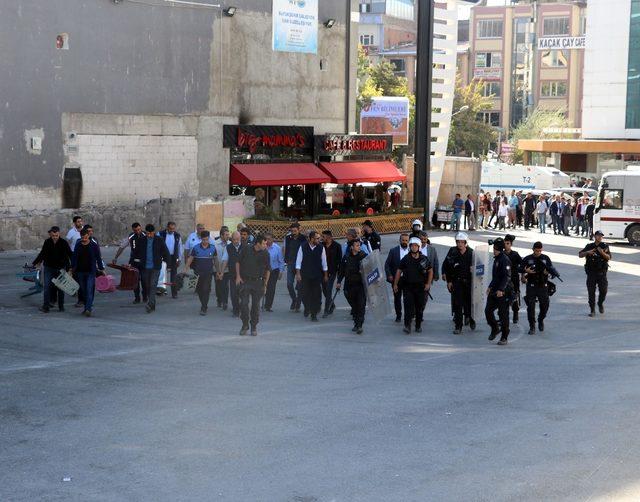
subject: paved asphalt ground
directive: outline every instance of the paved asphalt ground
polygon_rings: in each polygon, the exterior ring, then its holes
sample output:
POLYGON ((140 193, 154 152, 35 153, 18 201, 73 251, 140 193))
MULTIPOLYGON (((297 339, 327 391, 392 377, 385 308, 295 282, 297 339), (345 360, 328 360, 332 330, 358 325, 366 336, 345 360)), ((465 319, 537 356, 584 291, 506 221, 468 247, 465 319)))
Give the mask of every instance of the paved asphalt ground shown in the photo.
MULTIPOLYGON (((237 336, 241 322, 213 306, 208 317, 199 317, 194 295, 160 299, 157 312, 149 315, 124 292, 97 296, 94 318, 84 319, 70 304, 66 313, 39 314, 40 297, 18 298, 27 285, 14 277, 22 264, 36 253, 0 253, 0 501, 469 501, 640 500, 640 311, 637 286, 640 273, 640 249, 615 245, 606 315, 587 319, 585 276, 577 253, 586 241, 546 234, 547 248, 565 280, 554 297, 544 335, 528 336, 526 323, 515 326, 507 348, 487 342, 488 328, 480 318, 477 332, 453 336, 445 285, 435 284, 423 334, 407 337, 391 318, 377 325, 366 321, 364 336, 352 335, 343 296, 333 317, 314 324, 289 311, 285 284, 279 284, 274 314, 263 314, 258 338, 237 336)), ((442 258, 453 241, 451 232, 432 234, 442 258)), ((529 249, 538 232, 518 232, 517 248, 529 249)), ((398 236, 385 236, 384 248, 387 252, 398 236)), ((473 240, 484 240, 488 234, 473 233, 473 240)))

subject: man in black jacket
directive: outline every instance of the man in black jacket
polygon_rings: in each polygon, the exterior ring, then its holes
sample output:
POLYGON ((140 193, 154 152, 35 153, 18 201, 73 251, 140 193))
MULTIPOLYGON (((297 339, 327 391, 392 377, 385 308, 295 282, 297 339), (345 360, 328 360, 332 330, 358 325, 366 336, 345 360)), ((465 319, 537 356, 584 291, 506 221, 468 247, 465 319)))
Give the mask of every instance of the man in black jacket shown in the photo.
POLYGON ((171 257, 163 239, 156 234, 154 225, 148 223, 145 228, 145 238, 141 243, 141 261, 143 268, 143 278, 144 284, 148 293, 148 302, 146 308, 147 313, 155 312, 156 302, 156 296, 153 292, 157 285, 163 260, 167 263, 167 271, 169 272, 171 265, 171 257))
POLYGON ((542 253, 543 249, 543 244, 539 241, 533 244, 533 253, 523 258, 520 268, 522 276, 521 282, 526 284, 526 294, 524 298, 527 305, 527 312, 530 329, 528 335, 535 335, 535 318, 536 299, 539 303, 538 328, 540 332, 544 331, 544 322, 550 305, 549 294, 549 278, 560 276, 548 256, 542 253))
POLYGON ((141 250, 141 242, 146 237, 139 222, 134 222, 131 227, 132 231, 127 238, 122 240, 114 258, 112 262, 115 266, 119 257, 128 246, 130 250, 129 264, 138 270, 138 283, 134 291, 134 304, 140 303, 140 295, 142 289, 142 300, 145 304, 148 300, 148 293, 142 280, 142 271, 144 267, 142 266, 140 258, 141 250))
POLYGON ((599 292, 597 305, 601 314, 604 314, 604 303, 608 290, 607 271, 610 263, 608 263, 612 256, 608 245, 603 242, 604 233, 598 230, 594 235, 594 242, 589 244, 579 252, 579 258, 586 258, 585 267, 587 278, 588 301, 590 309, 589 317, 595 317, 596 313, 596 286, 599 292))
POLYGON ((301 283, 296 280, 296 260, 300 246, 306 242, 306 238, 300 232, 300 224, 295 222, 290 225, 290 233, 284 238, 284 258, 287 269, 287 288, 292 301, 289 309, 299 312, 302 300, 301 283))
POLYGON ((354 326, 352 330, 358 334, 362 334, 365 315, 366 301, 366 294, 362 274, 362 261, 367 255, 361 249, 361 245, 360 241, 354 241, 347 254, 342 259, 337 277, 337 282, 336 289, 339 290, 343 279, 345 280, 345 297, 350 305, 353 316, 354 326))
POLYGON ((452 332, 457 335, 462 334, 463 320, 463 314, 466 321, 467 319, 471 330, 475 330, 476 324, 473 318, 471 308, 472 282, 473 250, 467 245, 468 235, 462 232, 458 232, 455 238, 456 242, 456 246, 450 248, 442 266, 442 278, 447 283, 447 287, 452 296, 455 330, 452 332))
POLYGON ((530 226, 535 226, 534 218, 534 214, 536 206, 536 202, 531 193, 528 193, 524 200, 524 224, 525 230, 529 230, 530 226))
MULTIPOLYGON (((409 233, 401 233, 399 240, 399 245, 390 250, 384 265, 385 269, 385 273, 388 282, 392 285, 397 271, 401 261, 409 252, 409 233)), ((394 297, 394 305, 396 316, 395 322, 401 322, 402 318, 402 294, 403 288, 401 287, 393 291, 394 297)))
POLYGON ((320 311, 322 296, 322 281, 328 282, 328 270, 325 247, 319 244, 320 239, 319 234, 315 231, 309 231, 308 242, 299 247, 295 263, 296 275, 296 279, 302 286, 304 313, 305 317, 311 315, 311 321, 317 321, 317 315, 320 311))
MULTIPOLYGON (((40 310, 45 313, 49 313, 51 297, 51 291, 55 287, 52 283, 52 279, 58 277, 61 270, 69 270, 72 252, 68 243, 65 239, 60 239, 60 228, 54 225, 49 231, 50 237, 44 241, 41 251, 31 265, 36 266, 42 263, 43 305, 40 310)), ((64 293, 60 289, 57 293, 57 298, 59 311, 64 311, 64 293)))
POLYGON ((172 298, 177 298, 178 292, 176 281, 177 272, 180 265, 180 261, 184 251, 180 234, 176 230, 176 223, 171 221, 167 223, 166 230, 161 231, 159 234, 167 247, 170 256, 170 260, 167 264, 167 272, 165 277, 169 279, 167 282, 171 283, 172 298))
POLYGON ((324 309, 323 318, 328 316, 334 311, 335 307, 332 297, 333 295, 333 288, 342 259, 342 248, 333 238, 331 230, 324 230, 322 233, 322 239, 326 254, 328 273, 328 281, 322 283, 323 294, 324 298, 324 309))
POLYGON ((373 228, 373 222, 370 220, 365 220, 362 225, 362 241, 367 242, 371 251, 382 249, 381 248, 381 239, 379 235, 373 228))
POLYGON ((520 291, 519 270, 522 262, 522 258, 518 252, 513 250, 512 246, 515 236, 510 234, 507 234, 504 239, 504 243, 505 247, 504 254, 508 257, 511 262, 511 280, 514 292, 514 296, 512 304, 513 316, 513 322, 514 324, 518 323, 519 318, 520 298, 520 291))
POLYGON ((512 276, 511 269, 512 269, 511 260, 504 254, 505 246, 505 242, 502 238, 498 238, 493 241, 493 249, 494 261, 492 271, 492 279, 486 293, 487 298, 485 309, 485 314, 487 322, 491 328, 491 332, 488 339, 491 341, 495 339, 497 334, 501 332, 501 338, 497 345, 506 345, 509 333, 509 304, 512 298, 513 293, 513 289, 511 280, 512 276), (498 310, 500 325, 495 318, 494 311, 498 310))

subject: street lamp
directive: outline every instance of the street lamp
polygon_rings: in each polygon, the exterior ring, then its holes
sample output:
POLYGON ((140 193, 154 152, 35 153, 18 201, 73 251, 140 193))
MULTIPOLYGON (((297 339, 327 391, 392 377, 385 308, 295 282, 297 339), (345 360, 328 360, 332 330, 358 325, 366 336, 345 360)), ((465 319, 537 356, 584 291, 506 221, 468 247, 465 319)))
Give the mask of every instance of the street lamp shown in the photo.
POLYGON ((460 109, 453 113, 452 113, 451 117, 453 117, 459 114, 468 110, 469 110, 469 106, 467 105, 465 105, 460 108, 460 109))

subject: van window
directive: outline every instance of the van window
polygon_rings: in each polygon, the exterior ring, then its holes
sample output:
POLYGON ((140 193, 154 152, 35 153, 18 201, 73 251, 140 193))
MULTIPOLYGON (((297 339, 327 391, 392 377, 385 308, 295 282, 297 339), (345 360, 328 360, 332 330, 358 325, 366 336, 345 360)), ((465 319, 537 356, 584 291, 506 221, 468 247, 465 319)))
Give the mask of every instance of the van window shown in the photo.
POLYGON ((602 192, 602 203, 601 207, 604 209, 614 209, 621 210, 623 207, 623 190, 617 189, 604 189, 602 192))

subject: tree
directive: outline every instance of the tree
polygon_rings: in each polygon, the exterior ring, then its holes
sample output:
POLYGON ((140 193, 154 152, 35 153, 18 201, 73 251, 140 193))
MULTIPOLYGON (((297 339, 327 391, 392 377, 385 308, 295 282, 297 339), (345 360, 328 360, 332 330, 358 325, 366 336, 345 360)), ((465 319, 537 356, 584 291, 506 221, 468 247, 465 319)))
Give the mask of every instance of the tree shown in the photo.
POLYGON ((488 149, 488 145, 496 140, 497 134, 494 128, 479 117, 479 114, 492 108, 492 98, 484 96, 482 91, 483 87, 483 81, 473 81, 467 85, 463 85, 459 75, 456 80, 453 108, 455 114, 452 118, 447 151, 448 155, 464 156, 483 153, 488 149), (457 112, 465 107, 464 111, 457 112))
POLYGON ((569 121, 566 117, 566 110, 561 108, 559 109, 548 109, 536 108, 528 118, 512 129, 510 142, 514 147, 512 158, 513 163, 522 163, 524 159, 524 152, 518 148, 518 141, 524 139, 540 139, 538 138, 557 139, 567 136, 567 134, 544 132, 550 128, 563 129, 570 127, 569 121))

